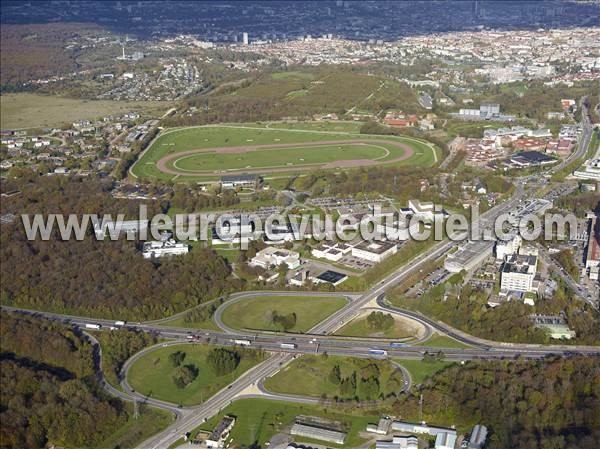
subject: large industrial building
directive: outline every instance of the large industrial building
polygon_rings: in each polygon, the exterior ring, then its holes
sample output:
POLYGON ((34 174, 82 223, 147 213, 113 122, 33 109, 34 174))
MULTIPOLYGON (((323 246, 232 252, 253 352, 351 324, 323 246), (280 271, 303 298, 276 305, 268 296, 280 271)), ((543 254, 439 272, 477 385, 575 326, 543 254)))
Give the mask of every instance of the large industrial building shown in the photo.
POLYGON ((389 241, 364 241, 352 248, 352 256, 367 260, 373 262, 378 263, 397 252, 397 244, 389 241))
POLYGON ((448 255, 444 263, 444 268, 452 273, 458 273, 464 270, 468 271, 472 270, 482 264, 488 257, 492 256, 494 242, 490 241, 470 241, 463 246, 457 251, 448 255))
POLYGON ((330 429, 320 425, 311 423, 297 421, 291 426, 290 434, 302 437, 324 441, 330 442, 336 444, 343 445, 346 437, 346 433, 336 430, 330 429))

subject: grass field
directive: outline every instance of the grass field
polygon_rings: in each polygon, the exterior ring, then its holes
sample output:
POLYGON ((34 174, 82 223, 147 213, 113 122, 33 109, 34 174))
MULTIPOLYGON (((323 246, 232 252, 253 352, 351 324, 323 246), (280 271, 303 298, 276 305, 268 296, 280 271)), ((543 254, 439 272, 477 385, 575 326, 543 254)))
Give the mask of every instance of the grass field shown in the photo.
POLYGON ((430 362, 425 362, 420 360, 404 359, 393 359, 405 368, 410 374, 414 384, 420 384, 427 378, 453 364, 453 362, 440 361, 430 362))
POLYGON ((388 361, 384 360, 365 359, 336 356, 322 356, 306 355, 293 361, 276 374, 265 381, 265 388, 272 392, 287 394, 327 398, 344 397, 339 384, 332 383, 328 378, 335 365, 339 365, 342 379, 351 376, 355 371, 358 379, 358 386, 355 393, 359 400, 376 399, 372 397, 365 397, 361 389, 360 378, 361 371, 368 365, 375 365, 379 371, 378 379, 380 391, 384 396, 397 392, 402 388, 404 380, 400 370, 388 361))
POLYGON ((385 338, 392 339, 406 339, 416 337, 417 329, 413 326, 407 326, 402 320, 395 320, 394 325, 387 329, 382 330, 369 328, 367 321, 367 317, 363 316, 354 319, 337 331, 336 330, 335 335, 355 337, 385 338))
POLYGON ((185 322, 183 316, 181 316, 168 321, 166 321, 160 324, 162 326, 172 327, 189 328, 194 329, 213 330, 217 331, 222 330, 211 320, 199 321, 185 322))
POLYGON ((183 344, 160 348, 144 355, 133 364, 128 372, 128 381, 135 390, 144 395, 182 405, 195 405, 201 403, 234 380, 263 359, 257 355, 256 359, 243 356, 238 366, 231 374, 216 377, 207 365, 206 359, 208 352, 216 346, 193 344, 183 344), (169 361, 169 354, 180 351, 187 353, 182 365, 193 364, 200 370, 197 378, 184 388, 180 389, 176 386, 171 377, 175 369, 169 361))
POLYGON ((63 97, 28 93, 11 93, 0 95, 0 128, 5 129, 32 128, 54 126, 59 126, 65 123, 70 123, 79 119, 92 119, 112 114, 117 114, 131 111, 166 110, 171 106, 168 102, 148 102, 142 101, 138 102, 73 99, 63 97))
POLYGON ((281 315, 296 313, 297 318, 296 325, 288 332, 306 332, 328 316, 341 308, 346 304, 346 300, 341 297, 286 296, 266 296, 264 297, 254 297, 231 304, 223 311, 222 320, 229 327, 238 329, 261 330, 276 331, 277 327, 271 322, 271 314, 274 310, 281 315))
POLYGON ((99 445, 97 449, 112 449, 116 448, 127 449, 136 447, 145 440, 151 436, 162 430, 172 423, 174 417, 172 413, 162 410, 141 405, 138 419, 133 418, 133 405, 127 402, 126 406, 130 414, 130 417, 125 425, 116 430, 117 431, 99 445))
POLYGON ((313 165, 333 162, 339 160, 352 160, 359 159, 382 160, 387 159, 389 153, 387 149, 381 145, 357 143, 359 144, 317 144, 309 146, 282 148, 274 150, 260 150, 237 154, 218 153, 210 152, 193 154, 176 159, 173 163, 173 167, 181 171, 220 170, 226 166, 228 170, 251 169, 260 168, 264 169, 294 165, 295 166, 313 165))
POLYGON ((468 348, 471 347, 449 337, 437 334, 434 334, 427 340, 416 345, 420 346, 424 346, 438 348, 452 348, 456 349, 461 348, 468 348))
POLYGON ((211 181, 225 173, 257 171, 264 175, 282 170, 289 175, 310 168, 337 168, 339 162, 354 166, 359 161, 367 161, 371 164, 382 163, 404 165, 429 166, 437 161, 439 150, 434 150, 429 143, 408 137, 364 135, 358 133, 355 123, 294 122, 286 123, 212 125, 170 129, 162 133, 144 153, 131 169, 135 177, 165 180, 192 181, 211 181), (406 152, 402 146, 409 147, 412 154, 406 152), (280 148, 265 148, 266 145, 280 148))
MULTIPOLYGON (((265 443, 276 434, 292 424, 296 416, 301 415, 316 416, 341 423, 347 430, 347 436, 344 447, 355 447, 366 441, 359 436, 369 423, 377 423, 379 419, 378 415, 369 416, 362 412, 363 416, 354 416, 329 408, 325 409, 316 405, 304 405, 279 401, 271 401, 267 399, 241 399, 228 406, 219 414, 200 426, 199 430, 212 431, 222 417, 226 415, 236 416, 236 422, 231 434, 233 444, 239 447, 266 447, 265 443)), ((311 443, 307 438, 298 437, 294 439, 298 442, 311 443)), ((326 446, 338 447, 342 446, 326 442, 326 446)), ((198 430, 192 432, 192 436, 196 435, 198 430)))

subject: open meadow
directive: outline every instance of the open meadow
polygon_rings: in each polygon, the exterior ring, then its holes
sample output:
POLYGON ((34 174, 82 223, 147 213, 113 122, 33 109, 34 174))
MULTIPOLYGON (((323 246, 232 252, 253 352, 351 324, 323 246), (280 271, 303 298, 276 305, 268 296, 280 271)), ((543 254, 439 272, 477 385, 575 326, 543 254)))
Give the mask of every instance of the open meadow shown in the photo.
POLYGON ((318 297, 297 295, 299 296, 275 296, 253 297, 230 304, 223 312, 222 321, 229 327, 239 329, 277 331, 281 329, 273 319, 273 312, 283 317, 295 313, 295 320, 292 326, 287 329, 288 332, 306 332, 311 328, 345 305, 347 301, 342 297, 318 297))
POLYGON ((132 365, 128 373, 128 381, 132 387, 143 395, 183 405, 195 405, 201 403, 233 381, 245 372, 263 360, 263 356, 258 352, 246 349, 242 351, 239 363, 233 371, 224 375, 216 375, 208 365, 207 359, 211 350, 217 347, 215 345, 185 344, 167 346, 145 354, 132 365), (178 352, 185 354, 180 366, 193 366, 197 371, 197 376, 188 384, 183 387, 178 386, 174 380, 178 367, 173 365, 170 359, 171 355, 178 352))
POLYGON ((122 114, 128 112, 139 112, 152 110, 165 111, 170 107, 168 102, 146 101, 133 102, 123 101, 74 99, 51 95, 46 95, 31 93, 8 93, 0 95, 0 128, 5 129, 38 128, 43 127, 59 127, 66 123, 71 123, 80 119, 93 119, 113 114, 122 114))

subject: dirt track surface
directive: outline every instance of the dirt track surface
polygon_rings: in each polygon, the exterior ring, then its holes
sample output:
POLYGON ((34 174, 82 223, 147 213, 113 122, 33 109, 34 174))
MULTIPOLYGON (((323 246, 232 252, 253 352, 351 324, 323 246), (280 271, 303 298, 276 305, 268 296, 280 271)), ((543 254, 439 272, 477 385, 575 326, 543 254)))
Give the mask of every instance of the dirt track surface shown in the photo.
POLYGON ((414 152, 410 146, 396 141, 379 139, 357 139, 353 140, 338 140, 309 142, 285 144, 271 144, 213 148, 190 150, 167 155, 157 161, 156 166, 162 172, 175 175, 196 176, 210 176, 226 174, 253 173, 269 173, 311 170, 316 168, 325 169, 348 168, 388 164, 402 161, 412 156, 414 152), (403 154, 395 158, 383 161, 358 159, 359 160, 342 160, 319 164, 310 164, 268 168, 205 170, 193 171, 181 170, 168 166, 171 161, 194 154, 215 152, 237 154, 260 150, 273 150, 291 148, 312 147, 318 145, 344 145, 361 143, 368 144, 387 144, 403 150, 403 154))

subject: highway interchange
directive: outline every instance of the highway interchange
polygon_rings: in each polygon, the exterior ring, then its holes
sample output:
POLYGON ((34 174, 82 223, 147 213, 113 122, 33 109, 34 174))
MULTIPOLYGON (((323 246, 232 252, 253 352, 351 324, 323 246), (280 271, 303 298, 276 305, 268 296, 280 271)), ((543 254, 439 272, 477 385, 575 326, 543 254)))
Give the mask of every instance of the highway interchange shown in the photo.
MULTIPOLYGON (((142 350, 125 362, 120 389, 109 384, 104 377, 99 363, 97 375, 107 392, 125 400, 141 401, 173 412, 177 418, 169 427, 139 445, 139 449, 165 449, 240 397, 254 397, 255 393, 244 393, 254 386, 262 397, 278 400, 315 403, 318 399, 270 393, 264 389, 263 382, 300 354, 315 354, 324 353, 356 357, 373 357, 373 349, 386 350, 387 357, 421 359, 425 353, 442 351, 446 360, 457 361, 484 359, 499 359, 519 357, 535 359, 551 355, 566 356, 576 353, 594 356, 600 356, 600 348, 584 346, 548 346, 500 343, 480 339, 416 313, 396 308, 386 302, 385 293, 429 262, 441 258, 457 245, 456 241, 445 239, 399 268, 364 293, 333 293, 349 299, 345 306, 316 325, 306 334, 281 334, 262 332, 249 332, 228 328, 220 319, 223 309, 233 302, 256 296, 283 295, 291 293, 267 291, 235 293, 216 310, 214 319, 221 331, 188 329, 164 326, 166 319, 139 323, 129 323, 125 326, 156 334, 169 341, 142 350), (166 345, 179 345, 187 341, 226 345, 232 345, 239 339, 250 340, 250 347, 264 349, 271 355, 263 362, 246 372, 233 382, 198 406, 184 407, 144 396, 133 390, 127 381, 127 371, 135 361, 149 352, 166 345), (382 310, 418 321, 426 330, 425 337, 435 332, 445 335, 464 344, 464 348, 432 348, 425 346, 412 346, 390 347, 389 341, 381 341, 370 338, 347 338, 330 335, 354 318, 366 307, 372 307, 374 303, 382 310)), ((536 176, 519 180, 515 193, 511 198, 481 215, 479 223, 481 229, 491 229, 496 218, 514 209, 520 201, 534 194, 537 189, 536 176)), ((31 314, 85 328, 89 325, 100 325, 104 329, 114 327, 115 321, 26 310, 3 306, 4 310, 31 314)), ((586 154, 592 129, 584 106, 582 123, 583 133, 578 150, 561 163, 549 170, 549 174, 562 169, 586 154)), ((96 349, 98 358, 101 359, 101 349, 96 339, 86 332, 96 349)), ((410 375, 403 369, 407 381, 403 389, 410 388, 410 375)), ((302 294, 323 296, 323 292, 302 294)), ((460 237, 467 237, 465 232, 460 237)))

